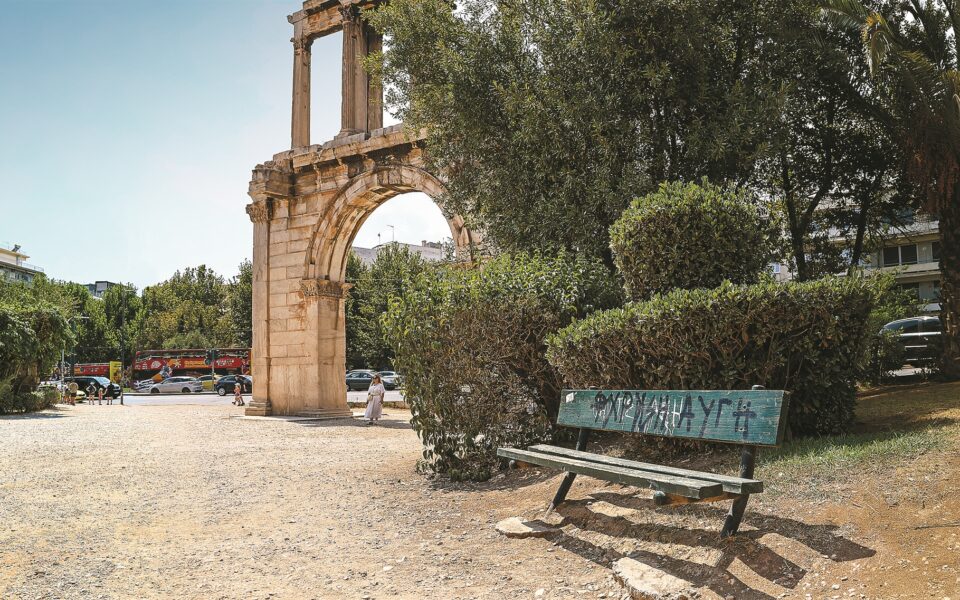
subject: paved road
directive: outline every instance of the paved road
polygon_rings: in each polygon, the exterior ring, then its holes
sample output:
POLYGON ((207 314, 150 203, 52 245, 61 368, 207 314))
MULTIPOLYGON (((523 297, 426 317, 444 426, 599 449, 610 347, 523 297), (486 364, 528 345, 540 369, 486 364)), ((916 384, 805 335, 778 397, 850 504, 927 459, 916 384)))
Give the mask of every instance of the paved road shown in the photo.
MULTIPOLYGON (((125 404, 141 406, 182 405, 230 405, 233 399, 232 395, 221 397, 213 393, 201 393, 199 394, 145 394, 141 395, 125 394, 124 399, 125 404)), ((366 392, 348 392, 347 397, 349 402, 366 402, 366 392)), ((401 391, 387 391, 385 398, 385 402, 402 401, 403 396, 401 391)), ((251 400, 249 394, 245 394, 245 401, 251 400)), ((120 401, 114 400, 115 405, 120 401)))

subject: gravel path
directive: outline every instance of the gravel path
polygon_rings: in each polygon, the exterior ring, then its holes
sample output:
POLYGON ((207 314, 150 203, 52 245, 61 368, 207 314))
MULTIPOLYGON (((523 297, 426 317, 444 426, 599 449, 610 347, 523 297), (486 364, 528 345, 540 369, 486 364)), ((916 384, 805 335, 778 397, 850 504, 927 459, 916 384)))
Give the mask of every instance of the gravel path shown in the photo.
MULTIPOLYGON (((959 598, 960 535, 955 528, 960 508, 955 492, 960 460, 956 452, 939 453, 936 460, 916 460, 890 478, 852 478, 842 494, 812 495, 806 502, 766 493, 752 500, 741 536, 721 542, 717 535, 727 505, 654 508, 647 490, 624 488, 585 477, 578 478, 566 502, 550 517, 563 531, 545 539, 511 539, 495 533, 494 524, 508 517, 538 518, 557 487, 558 473, 528 469, 499 474, 483 484, 455 484, 432 481, 414 471, 421 449, 404 410, 388 409, 383 425, 369 428, 359 420, 298 422, 240 418, 242 409, 228 405, 67 406, 35 415, 0 417, 0 599, 218 599, 319 598, 516 599, 624 598, 624 589, 613 580, 611 566, 621 559, 638 561, 690 582, 700 598, 751 600, 783 598, 959 598), (908 478, 914 487, 889 485, 908 478)), ((777 474, 761 469, 761 477, 776 478, 777 474)))
POLYGON ((242 409, 227 406, 80 406, 32 415, 0 418, 0 598, 462 598, 619 597, 622 593, 602 561, 592 562, 573 552, 558 552, 548 539, 511 540, 497 535, 492 526, 498 520, 543 506, 556 483, 548 474, 512 476, 510 485, 484 484, 482 495, 471 485, 439 486, 413 472, 421 445, 406 421, 410 414, 391 408, 382 426, 369 428, 358 421, 296 422, 238 419, 242 409), (518 485, 531 493, 518 495, 518 485))

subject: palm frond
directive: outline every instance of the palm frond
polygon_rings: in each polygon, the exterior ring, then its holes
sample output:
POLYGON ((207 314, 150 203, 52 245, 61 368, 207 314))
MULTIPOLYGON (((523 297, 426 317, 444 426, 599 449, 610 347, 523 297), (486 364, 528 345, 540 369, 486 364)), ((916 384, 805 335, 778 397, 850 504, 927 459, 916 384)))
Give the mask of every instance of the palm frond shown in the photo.
POLYGON ((897 52, 897 57, 901 61, 915 88, 917 93, 930 97, 944 98, 948 92, 949 83, 944 79, 944 73, 938 69, 936 65, 930 61, 926 55, 919 51, 904 51, 897 52))
POLYGON ((884 17, 878 13, 871 13, 863 23, 861 33, 866 49, 871 73, 875 73, 886 59, 894 44, 891 28, 884 17))
POLYGON ((862 28, 865 21, 870 12, 859 0, 826 0, 821 6, 821 11, 828 22, 841 28, 858 30, 862 28))

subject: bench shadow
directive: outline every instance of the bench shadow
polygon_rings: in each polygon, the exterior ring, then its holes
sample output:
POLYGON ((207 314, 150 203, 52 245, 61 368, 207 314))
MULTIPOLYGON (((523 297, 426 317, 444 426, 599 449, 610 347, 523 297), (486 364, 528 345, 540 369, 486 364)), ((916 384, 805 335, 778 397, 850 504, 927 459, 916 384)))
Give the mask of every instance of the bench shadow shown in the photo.
MULTIPOLYGON (((793 519, 751 511, 749 505, 742 523, 754 526, 756 530, 741 531, 732 539, 737 540, 741 538, 755 540, 769 533, 775 533, 783 537, 792 539, 837 562, 845 562, 874 556, 876 551, 840 536, 838 526, 819 524, 814 525, 793 519)), ((655 508, 655 512, 683 514, 704 518, 716 519, 717 531, 709 532, 715 539, 714 547, 720 548, 724 547, 725 542, 719 540, 720 527, 727 512, 729 502, 715 505, 690 505, 673 507, 655 508)), ((591 493, 592 498, 622 507, 635 510, 644 509, 651 510, 653 506, 650 500, 631 495, 619 494, 608 492, 591 493)))
POLYGON ((613 563, 622 558, 629 558, 648 565, 700 587, 706 587, 725 598, 736 598, 740 600, 774 600, 774 596, 753 588, 726 570, 727 564, 722 567, 693 562, 640 550, 636 550, 626 554, 618 551, 601 548, 588 541, 561 533, 553 540, 556 545, 595 563, 604 568, 610 568, 613 563))
POLYGON ((610 562, 626 557, 649 565, 685 581, 706 587, 723 597, 766 599, 773 598, 766 593, 752 588, 728 570, 736 558, 758 575, 783 588, 794 589, 807 573, 806 569, 783 556, 758 540, 763 536, 772 533, 794 540, 838 562, 870 557, 875 551, 838 535, 836 525, 811 525, 787 518, 747 511, 744 522, 758 529, 742 531, 736 536, 723 541, 718 536, 727 507, 691 506, 655 508, 650 500, 629 494, 596 492, 589 499, 568 501, 556 509, 562 520, 560 526, 567 525, 613 537, 652 542, 662 542, 717 551, 721 556, 713 565, 666 556, 643 550, 635 550, 627 554, 600 548, 587 541, 560 533, 556 543, 594 562, 608 566, 607 562, 597 557, 613 557, 610 562), (674 513, 714 519, 717 524, 716 530, 700 529, 656 523, 637 523, 621 516, 612 516, 592 511, 588 506, 594 499, 632 510, 652 510, 658 513, 674 513))

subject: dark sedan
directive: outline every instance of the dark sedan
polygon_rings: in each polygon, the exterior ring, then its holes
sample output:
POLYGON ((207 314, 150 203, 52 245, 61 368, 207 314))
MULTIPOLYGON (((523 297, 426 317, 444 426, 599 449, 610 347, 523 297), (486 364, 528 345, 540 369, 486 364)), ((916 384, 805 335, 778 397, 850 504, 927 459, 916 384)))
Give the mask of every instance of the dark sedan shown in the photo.
POLYGON ((214 388, 218 395, 223 396, 234 393, 238 379, 241 383, 241 391, 244 393, 252 393, 252 379, 246 376, 229 375, 219 379, 215 384, 214 388))
POLYGON ((108 378, 99 376, 75 376, 73 377, 66 377, 64 381, 68 386, 70 382, 75 382, 79 389, 86 392, 92 385, 98 393, 99 389, 104 389, 105 393, 111 393, 114 399, 119 398, 122 390, 119 385, 112 385, 108 378))
POLYGON ((894 321, 886 324, 882 329, 896 335, 904 350, 904 358, 907 363, 913 366, 921 366, 935 361, 941 353, 941 323, 939 318, 935 316, 920 316, 894 321))
POLYGON ((354 370, 346 373, 346 385, 348 390, 367 390, 371 384, 372 379, 376 372, 371 370, 354 370))

